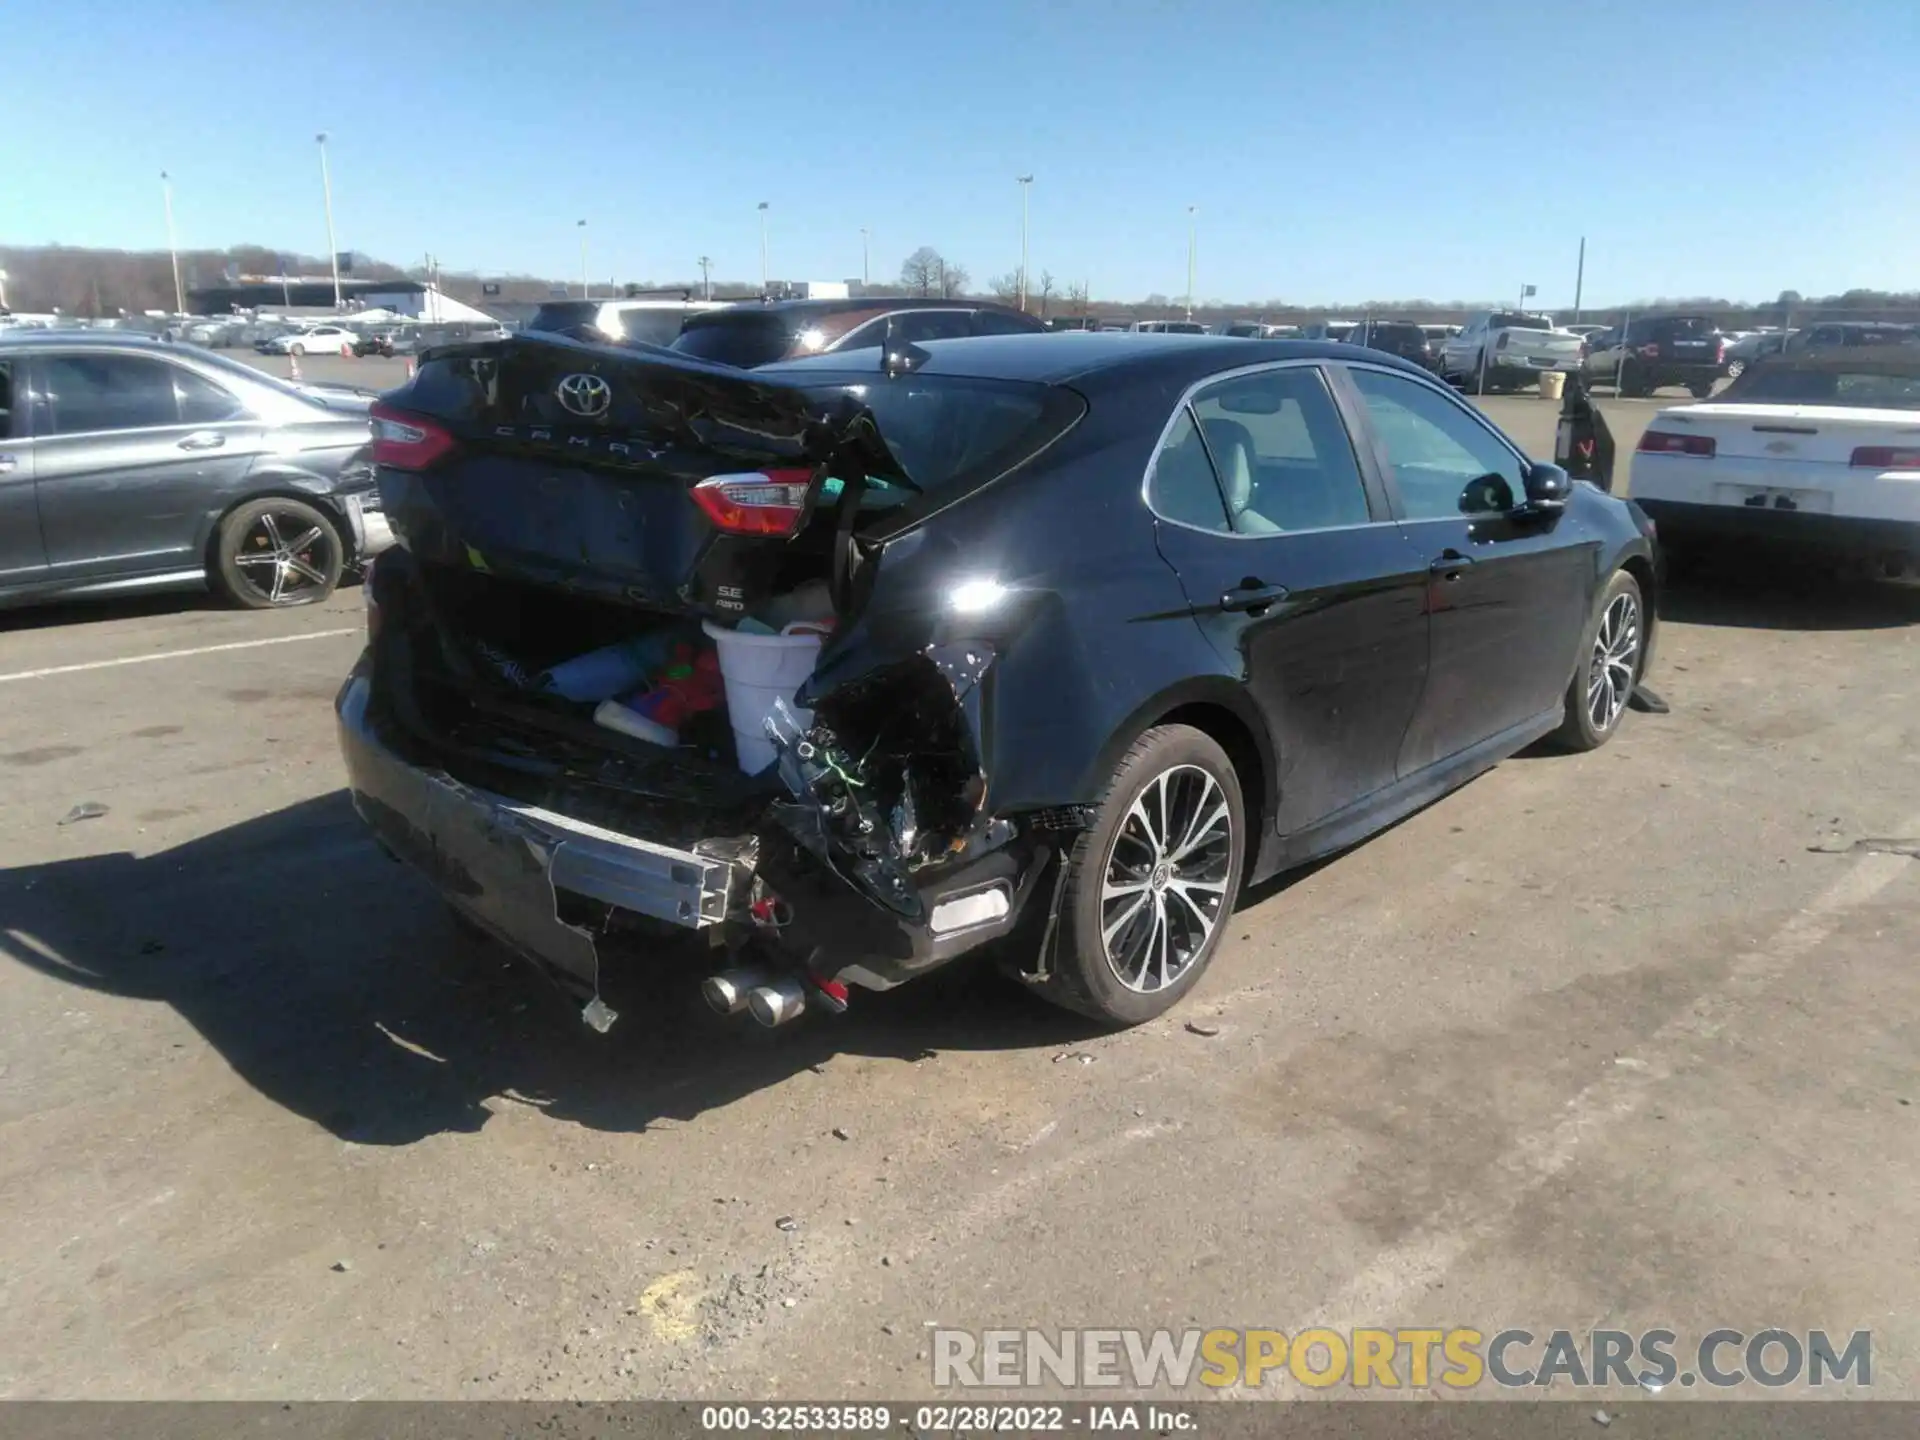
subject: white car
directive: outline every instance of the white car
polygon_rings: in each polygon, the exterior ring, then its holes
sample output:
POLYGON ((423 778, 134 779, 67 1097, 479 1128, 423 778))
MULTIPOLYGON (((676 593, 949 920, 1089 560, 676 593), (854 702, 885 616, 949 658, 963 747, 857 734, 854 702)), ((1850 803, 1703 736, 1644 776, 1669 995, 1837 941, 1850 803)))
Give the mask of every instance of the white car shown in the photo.
POLYGON ((1629 496, 1655 521, 1663 549, 1672 560, 1717 544, 1746 550, 1765 541, 1869 564, 1873 573, 1889 578, 1920 579, 1920 347, 1863 348, 1764 360, 1711 400, 1660 410, 1640 439, 1631 464, 1629 496))
POLYGON ((343 347, 350 347, 358 337, 356 332, 337 325, 320 325, 276 337, 270 343, 271 353, 294 355, 315 354, 338 354, 343 347))
POLYGON ((1552 315, 1496 311, 1473 314, 1461 331, 1447 341, 1442 354, 1440 375, 1473 390, 1495 391, 1513 385, 1533 384, 1532 377, 1544 371, 1575 372, 1582 366, 1583 342, 1579 335, 1555 327, 1552 315))

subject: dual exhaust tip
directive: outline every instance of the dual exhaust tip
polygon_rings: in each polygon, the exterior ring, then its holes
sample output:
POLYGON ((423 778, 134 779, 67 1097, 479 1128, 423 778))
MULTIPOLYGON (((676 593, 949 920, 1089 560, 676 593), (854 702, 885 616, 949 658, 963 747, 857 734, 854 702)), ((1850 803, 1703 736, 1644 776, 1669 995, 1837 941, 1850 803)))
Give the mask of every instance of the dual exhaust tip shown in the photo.
POLYGON ((738 1014, 744 1008, 763 1026, 771 1028, 784 1024, 802 1014, 806 1007, 806 986, 793 977, 738 967, 712 975, 702 982, 702 994, 712 1009, 722 1015, 738 1014))

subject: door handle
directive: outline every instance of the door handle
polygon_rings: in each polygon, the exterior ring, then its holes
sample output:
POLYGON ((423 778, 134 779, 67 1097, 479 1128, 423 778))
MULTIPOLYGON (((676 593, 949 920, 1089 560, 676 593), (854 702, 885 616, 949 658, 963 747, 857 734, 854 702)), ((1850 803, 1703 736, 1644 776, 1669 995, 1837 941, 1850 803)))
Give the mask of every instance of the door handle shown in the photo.
POLYGON ((1457 579, 1465 569, 1474 564, 1473 558, 1450 548, 1432 561, 1429 568, 1431 574, 1449 579, 1457 579))
POLYGON ((200 431, 187 435, 178 442, 178 448, 185 450, 203 450, 221 448, 226 442, 226 437, 218 432, 208 431, 200 431))
POLYGON ((1220 600, 1220 610, 1227 612, 1246 612, 1257 616, 1276 603, 1285 600, 1289 593, 1285 586, 1268 585, 1256 579, 1248 578, 1236 587, 1223 593, 1220 600))
POLYGON ((10 454, 0 454, 0 474, 12 473, 17 467, 17 458, 10 454))

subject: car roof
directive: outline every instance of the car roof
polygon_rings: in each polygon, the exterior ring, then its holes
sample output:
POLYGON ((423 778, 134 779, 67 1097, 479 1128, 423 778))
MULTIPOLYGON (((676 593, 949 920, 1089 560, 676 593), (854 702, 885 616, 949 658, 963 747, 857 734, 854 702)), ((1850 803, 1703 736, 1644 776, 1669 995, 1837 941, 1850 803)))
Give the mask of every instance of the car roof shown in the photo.
POLYGON ((771 314, 800 317, 866 310, 882 313, 924 309, 949 310, 986 310, 1020 315, 1018 308, 995 301, 964 297, 951 298, 866 296, 860 297, 776 300, 757 302, 751 299, 739 301, 700 317, 703 324, 742 315, 771 314))
MULTIPOLYGON (((1187 384, 1216 372, 1283 360, 1328 359, 1351 363, 1356 359, 1354 347, 1338 342, 1181 334, 1067 331, 1035 335, 995 336, 925 342, 919 346, 930 357, 917 373, 1062 384, 1100 376, 1133 376, 1158 371, 1187 384)), ((851 356, 830 354, 766 366, 754 373, 802 380, 815 373, 880 373, 877 352, 870 364, 850 365, 851 356)), ((1365 357, 1367 363, 1405 370, 1421 377, 1428 373, 1402 360, 1384 355, 1365 357)))

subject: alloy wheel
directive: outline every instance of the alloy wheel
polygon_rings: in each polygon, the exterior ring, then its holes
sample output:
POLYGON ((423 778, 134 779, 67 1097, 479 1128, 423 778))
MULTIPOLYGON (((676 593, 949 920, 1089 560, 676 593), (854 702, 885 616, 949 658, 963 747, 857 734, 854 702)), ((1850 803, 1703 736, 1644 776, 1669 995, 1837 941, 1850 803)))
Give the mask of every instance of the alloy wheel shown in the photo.
POLYGON ((321 525, 310 524, 298 515, 270 510, 262 512, 240 539, 233 561, 244 584, 271 605, 303 603, 325 592, 333 569, 335 538, 321 525))
POLYGON ((1197 765, 1179 765, 1162 772, 1137 794, 1114 838, 1102 876, 1099 918, 1107 963, 1122 985, 1140 994, 1155 993, 1177 982, 1198 958, 1222 918, 1230 899, 1227 892, 1236 840, 1230 806, 1219 780, 1197 765))
POLYGON ((1590 662, 1587 698, 1588 716, 1595 730, 1603 734, 1611 730, 1626 706, 1636 680, 1641 642, 1641 631, 1638 602, 1633 594, 1619 594, 1609 603, 1596 633, 1590 662))

